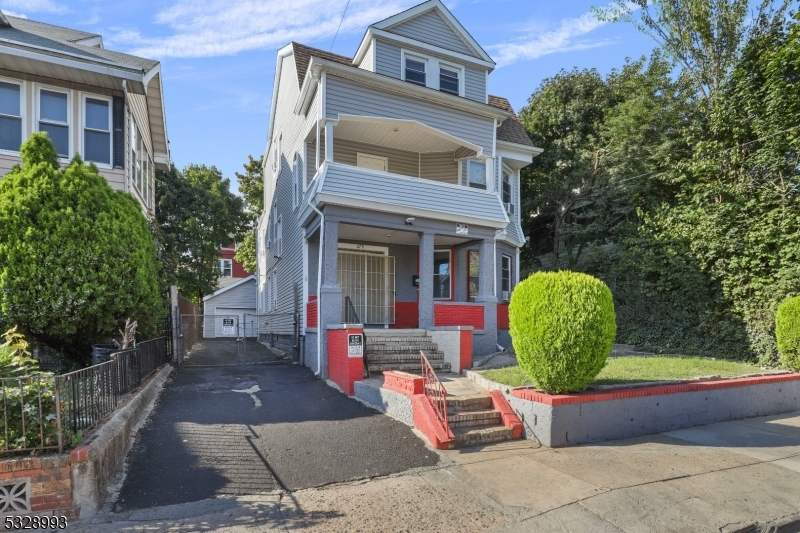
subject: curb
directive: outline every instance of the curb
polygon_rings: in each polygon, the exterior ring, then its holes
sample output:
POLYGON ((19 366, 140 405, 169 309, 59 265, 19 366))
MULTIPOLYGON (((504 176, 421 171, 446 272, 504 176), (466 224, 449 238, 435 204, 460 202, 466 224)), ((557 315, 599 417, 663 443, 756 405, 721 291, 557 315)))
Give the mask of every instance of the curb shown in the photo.
POLYGON ((795 514, 788 517, 786 517, 763 524, 754 523, 739 529, 733 530, 730 533, 800 533, 800 514, 795 514))

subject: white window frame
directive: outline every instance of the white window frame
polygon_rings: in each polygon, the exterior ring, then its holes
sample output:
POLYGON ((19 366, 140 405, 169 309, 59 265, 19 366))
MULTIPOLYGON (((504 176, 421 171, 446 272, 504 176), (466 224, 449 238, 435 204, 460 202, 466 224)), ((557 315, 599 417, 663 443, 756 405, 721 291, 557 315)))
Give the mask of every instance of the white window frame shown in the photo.
MULTIPOLYGON (((35 105, 34 113, 35 117, 34 126, 34 131, 39 133, 39 125, 41 121, 40 113, 41 109, 41 90, 65 94, 67 95, 67 114, 68 140, 68 153, 67 157, 63 157, 59 156, 59 162, 68 163, 71 158, 70 154, 74 154, 73 115, 73 90, 55 86, 39 84, 34 85, 34 101, 35 105)), ((58 124, 63 126, 65 124, 58 124)))
POLYGON ((470 159, 466 161, 467 170, 466 168, 466 187, 471 189, 480 190, 485 190, 489 191, 490 187, 489 166, 486 161, 480 161, 478 160, 470 159), (471 169, 474 164, 479 165, 483 165, 485 169, 485 188, 483 189, 476 187, 471 187, 471 169))
MULTIPOLYGON (((25 81, 6 77, 0 77, 0 81, 11 84, 20 85, 20 109, 21 131, 21 144, 27 140, 28 136, 27 125, 28 119, 26 111, 27 111, 26 91, 27 87, 25 81)), ((20 156, 20 151, 0 149, 0 154, 16 156, 20 156)))
MULTIPOLYGON (((100 100, 108 102, 109 120, 109 158, 110 164, 94 162, 97 167, 103 169, 112 169, 114 161, 114 145, 113 102, 113 98, 107 96, 85 93, 80 93, 80 115, 79 119, 80 125, 80 129, 79 144, 81 157, 87 162, 85 151, 86 149, 85 144, 86 118, 87 99, 100 100)), ((101 131, 99 130, 91 130, 94 131, 101 131)))
POLYGON ((233 259, 219 258, 220 277, 233 277, 233 259), (225 266, 229 264, 230 275, 228 276, 225 275, 225 266))
MULTIPOLYGON (((440 253, 447 252, 449 256, 449 275, 450 279, 449 290, 449 296, 445 298, 440 298, 434 297, 433 300, 436 301, 452 301, 454 293, 454 254, 452 249, 434 249, 434 258, 436 253, 440 253)), ((434 277, 436 274, 434 271, 434 277)))
MULTIPOLYGON (((423 61, 426 65, 426 87, 440 91, 440 67, 442 67, 459 72, 459 97, 465 97, 465 68, 464 66, 446 59, 441 59, 435 56, 421 53, 415 50, 413 51, 401 48, 401 80, 406 82, 405 71, 405 61, 407 56, 416 61, 423 61)), ((455 96, 451 93, 444 93, 455 96)))
POLYGON ((271 286, 270 291, 271 300, 269 303, 270 310, 277 310, 278 306, 278 288, 277 271, 273 271, 270 277, 271 286))
POLYGON ((282 215, 278 213, 277 217, 277 221, 275 227, 275 257, 282 257, 282 215))
POLYGON ((510 300, 510 295, 513 290, 513 278, 514 270, 512 257, 506 254, 501 254, 501 267, 500 271, 501 275, 501 282, 500 287, 501 297, 502 301, 506 302, 510 300), (507 298, 503 297, 503 280, 504 282, 503 273, 503 263, 508 260, 508 293, 509 297, 507 298))
POLYGON ((510 199, 508 203, 515 204, 514 183, 514 179, 516 174, 515 170, 507 165, 503 164, 501 169, 500 184, 500 190, 501 202, 505 204, 506 202, 503 201, 503 190, 504 174, 508 173, 509 177, 510 199))
POLYGON ((368 167, 363 167, 360 162, 364 159, 383 160, 384 172, 388 172, 388 157, 374 155, 372 154, 357 152, 357 162, 356 166, 360 168, 365 168, 369 170, 375 170, 368 167))

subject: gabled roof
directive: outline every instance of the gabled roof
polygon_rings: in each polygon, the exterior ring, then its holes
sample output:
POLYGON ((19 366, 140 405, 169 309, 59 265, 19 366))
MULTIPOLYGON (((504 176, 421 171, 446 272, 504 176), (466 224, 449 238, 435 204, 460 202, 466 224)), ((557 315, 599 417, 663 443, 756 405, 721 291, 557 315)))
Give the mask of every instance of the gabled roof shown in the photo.
POLYGON ((381 30, 392 31, 392 28, 397 27, 411 20, 425 15, 429 13, 434 12, 448 25, 457 38, 461 40, 476 56, 486 61, 494 63, 492 59, 486 52, 460 23, 440 0, 429 0, 418 5, 369 26, 381 30))
POLYGON ((293 49, 298 79, 298 86, 302 87, 307 72, 310 59, 312 55, 324 59, 350 66, 354 66, 351 58, 304 45, 294 42, 291 43, 293 49))
POLYGON ((245 278, 242 278, 235 282, 223 287, 218 289, 214 293, 204 296, 203 300, 206 301, 221 294, 243 285, 249 281, 256 281, 256 275, 251 275, 245 278))
POLYGON ((492 95, 489 95, 489 105, 509 112, 513 115, 504 121, 497 129, 497 140, 533 147, 534 146, 524 127, 518 119, 516 114, 510 103, 506 98, 492 95))

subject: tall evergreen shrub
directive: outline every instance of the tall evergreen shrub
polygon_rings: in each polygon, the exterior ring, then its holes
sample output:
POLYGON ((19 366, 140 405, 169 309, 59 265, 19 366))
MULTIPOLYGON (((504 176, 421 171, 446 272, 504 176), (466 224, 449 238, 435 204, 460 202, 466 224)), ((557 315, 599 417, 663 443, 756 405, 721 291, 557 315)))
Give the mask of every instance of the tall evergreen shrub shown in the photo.
POLYGON ((782 302, 777 309, 776 322, 776 335, 777 345, 781 358, 781 363, 788 368, 796 372, 800 372, 800 296, 796 296, 787 299, 782 302))

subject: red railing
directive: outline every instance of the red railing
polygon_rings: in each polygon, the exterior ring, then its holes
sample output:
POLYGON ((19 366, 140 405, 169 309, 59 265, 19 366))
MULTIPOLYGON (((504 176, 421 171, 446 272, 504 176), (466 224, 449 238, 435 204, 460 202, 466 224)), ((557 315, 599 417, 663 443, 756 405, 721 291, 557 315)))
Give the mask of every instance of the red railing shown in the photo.
POLYGON ((448 421, 446 391, 430 364, 423 350, 420 351, 421 361, 421 371, 423 379, 423 392, 433 408, 438 420, 442 423, 446 433, 450 432, 448 421))

